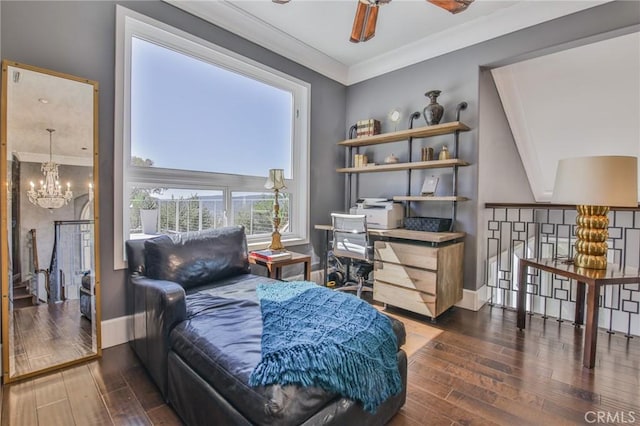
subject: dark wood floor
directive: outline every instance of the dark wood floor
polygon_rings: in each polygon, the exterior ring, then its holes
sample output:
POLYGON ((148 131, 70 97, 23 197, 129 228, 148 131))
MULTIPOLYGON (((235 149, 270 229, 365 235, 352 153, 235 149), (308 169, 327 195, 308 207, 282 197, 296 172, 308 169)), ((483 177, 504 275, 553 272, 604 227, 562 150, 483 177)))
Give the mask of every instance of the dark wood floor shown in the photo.
MULTIPOLYGON (((574 328, 569 322, 559 323, 552 319, 544 320, 535 316, 524 333, 515 330, 515 312, 487 307, 476 313, 457 308, 443 315, 435 326, 445 330, 410 358, 407 403, 391 422, 392 425, 544 425, 585 424, 601 411, 617 417, 617 424, 640 424, 640 338, 628 340, 619 334, 611 336, 602 331, 599 336, 596 369, 588 370, 581 367, 583 330, 574 328)), ((126 344, 104 350, 102 359, 47 376, 4 387, 2 401, 2 425, 87 425, 91 424, 142 425, 176 425, 181 424, 170 408, 164 404, 158 392, 126 344)))
POLYGON ((96 353, 96 338, 93 332, 92 322, 80 315, 80 299, 71 299, 58 303, 45 303, 13 310, 13 317, 10 323, 9 338, 11 342, 12 354, 10 358, 10 366, 11 376, 27 373, 96 353))

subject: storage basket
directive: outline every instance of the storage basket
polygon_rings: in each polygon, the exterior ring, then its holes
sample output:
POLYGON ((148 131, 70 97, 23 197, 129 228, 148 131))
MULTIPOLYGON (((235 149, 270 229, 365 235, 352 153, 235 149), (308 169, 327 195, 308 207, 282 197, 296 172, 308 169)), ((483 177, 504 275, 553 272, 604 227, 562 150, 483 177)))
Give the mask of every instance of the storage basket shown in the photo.
POLYGON ((409 230, 419 231, 434 232, 446 232, 450 230, 452 220, 449 218, 425 217, 410 217, 404 219, 405 228, 409 230))

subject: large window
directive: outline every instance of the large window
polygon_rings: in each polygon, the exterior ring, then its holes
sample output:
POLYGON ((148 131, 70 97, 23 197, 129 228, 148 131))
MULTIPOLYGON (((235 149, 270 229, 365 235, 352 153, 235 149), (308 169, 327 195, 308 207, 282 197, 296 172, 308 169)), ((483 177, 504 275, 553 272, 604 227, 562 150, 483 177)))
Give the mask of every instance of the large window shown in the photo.
POLYGON ((308 214, 308 145, 309 85, 272 69, 178 30, 118 6, 116 92, 115 241, 116 267, 124 267, 123 244, 126 239, 147 237, 151 235, 199 230, 237 224, 245 226, 250 246, 261 247, 270 241, 274 194, 263 187, 270 168, 284 168, 287 188, 280 194, 281 232, 286 244, 307 242, 308 214))

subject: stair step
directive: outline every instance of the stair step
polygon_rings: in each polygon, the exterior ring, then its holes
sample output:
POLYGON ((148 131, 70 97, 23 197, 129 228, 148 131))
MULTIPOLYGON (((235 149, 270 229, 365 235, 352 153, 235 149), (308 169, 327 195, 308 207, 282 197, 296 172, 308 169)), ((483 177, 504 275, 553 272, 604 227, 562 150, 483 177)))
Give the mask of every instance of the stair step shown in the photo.
POLYGON ((29 307, 33 306, 33 302, 31 300, 23 299, 17 299, 19 300, 14 300, 13 304, 13 308, 16 309, 26 308, 29 307))
POLYGON ((14 292, 13 298, 14 300, 21 299, 31 298, 32 296, 32 295, 28 293, 22 294, 17 294, 17 296, 14 292))

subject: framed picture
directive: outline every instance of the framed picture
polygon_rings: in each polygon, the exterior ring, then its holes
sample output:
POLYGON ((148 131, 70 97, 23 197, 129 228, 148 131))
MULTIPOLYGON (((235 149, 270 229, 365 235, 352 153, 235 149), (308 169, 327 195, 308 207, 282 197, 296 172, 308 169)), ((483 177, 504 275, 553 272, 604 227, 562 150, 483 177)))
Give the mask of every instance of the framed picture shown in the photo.
POLYGON ((421 195, 426 195, 433 196, 436 190, 436 189, 439 179, 438 177, 430 176, 432 177, 427 177, 424 182, 421 191, 421 195))

